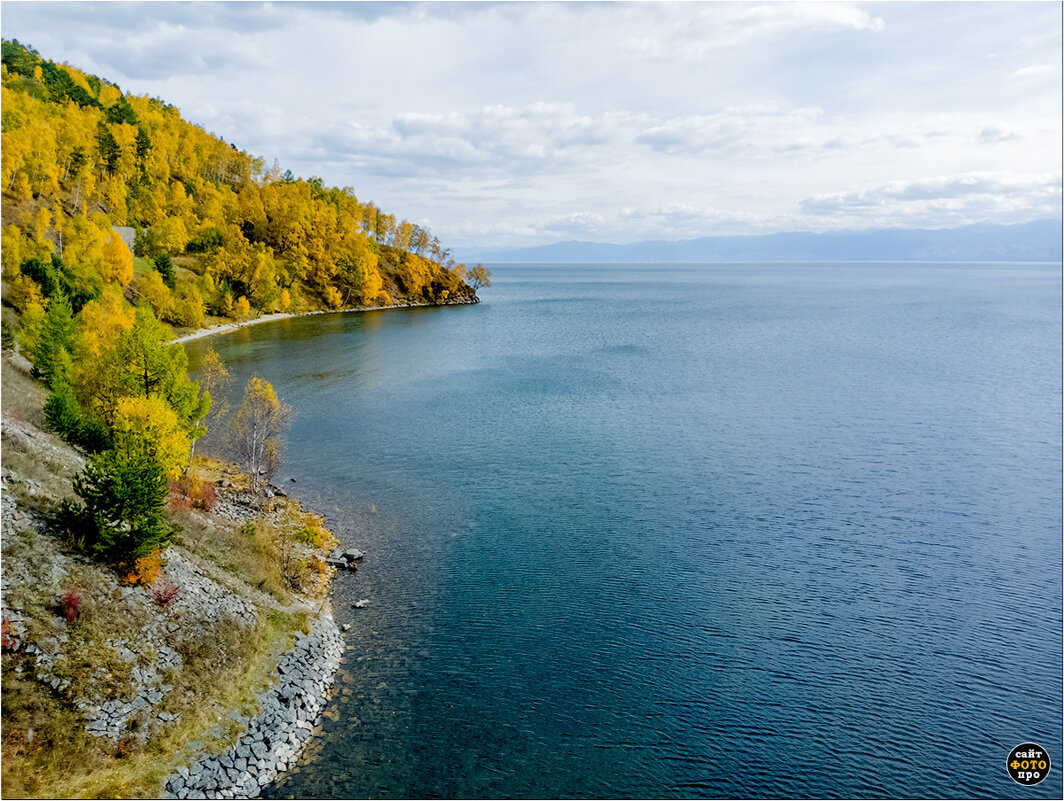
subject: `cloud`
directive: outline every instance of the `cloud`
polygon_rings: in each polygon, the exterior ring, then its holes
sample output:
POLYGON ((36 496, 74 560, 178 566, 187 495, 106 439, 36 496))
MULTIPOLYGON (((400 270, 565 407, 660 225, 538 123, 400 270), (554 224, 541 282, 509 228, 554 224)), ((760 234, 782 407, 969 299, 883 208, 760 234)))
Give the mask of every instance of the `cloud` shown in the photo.
POLYGON ((559 104, 540 102, 519 107, 496 105, 445 113, 405 112, 393 116, 385 125, 349 122, 329 125, 311 134, 311 149, 364 163, 393 164, 396 170, 414 174, 426 171, 464 169, 475 172, 500 171, 517 174, 540 170, 554 171, 578 158, 578 152, 604 147, 617 139, 626 115, 620 114, 580 115, 572 103, 559 104))
POLYGON ((1037 174, 977 173, 891 182, 868 188, 815 195, 798 201, 802 214, 888 227, 910 226, 919 227, 939 227, 987 221, 1010 222, 1062 216, 1061 172, 1037 174))
POLYGON ((520 225, 492 222, 472 222, 462 225, 454 234, 467 242, 493 241, 505 245, 519 245, 523 243, 568 240, 601 240, 622 243, 656 238, 664 239, 696 238, 701 236, 756 232, 770 229, 772 221, 763 215, 688 203, 668 203, 656 206, 624 207, 605 213, 578 212, 527 219, 520 225), (669 230, 667 237, 660 234, 663 230, 669 230))
POLYGON ((981 130, 977 138, 981 144, 993 144, 1017 140, 1020 136, 1019 132, 1002 128, 992 125, 981 130))
POLYGON ((1022 78, 1042 75, 1053 72, 1057 69, 1057 65, 1049 64, 1040 64, 1036 65, 1031 65, 1016 69, 1010 74, 1014 77, 1018 77, 1022 78))
POLYGON ((646 128, 635 137, 636 141, 662 153, 675 154, 728 153, 736 151, 765 154, 808 147, 809 143, 798 138, 810 130, 810 124, 821 116, 821 110, 813 108, 781 109, 770 107, 728 108, 717 114, 674 117, 646 128))
POLYGON ((626 42, 626 49, 644 58, 655 60, 674 60, 697 61, 722 48, 734 48, 785 35, 814 35, 819 32, 837 30, 866 31, 882 31, 887 23, 881 18, 872 16, 855 4, 846 2, 774 2, 763 4, 720 4, 704 8, 689 18, 677 23, 664 25, 665 31, 634 37, 626 42))

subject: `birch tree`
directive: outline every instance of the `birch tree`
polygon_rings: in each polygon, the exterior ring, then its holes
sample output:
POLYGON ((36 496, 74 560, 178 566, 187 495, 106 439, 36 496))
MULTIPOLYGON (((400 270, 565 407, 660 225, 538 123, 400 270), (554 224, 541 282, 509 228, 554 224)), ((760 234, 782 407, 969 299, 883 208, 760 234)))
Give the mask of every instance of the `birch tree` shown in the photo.
POLYGON ((270 383, 253 376, 245 386, 242 403, 230 425, 230 444, 240 464, 251 477, 255 490, 261 481, 271 479, 278 466, 284 433, 290 424, 292 410, 290 406, 281 402, 270 383))

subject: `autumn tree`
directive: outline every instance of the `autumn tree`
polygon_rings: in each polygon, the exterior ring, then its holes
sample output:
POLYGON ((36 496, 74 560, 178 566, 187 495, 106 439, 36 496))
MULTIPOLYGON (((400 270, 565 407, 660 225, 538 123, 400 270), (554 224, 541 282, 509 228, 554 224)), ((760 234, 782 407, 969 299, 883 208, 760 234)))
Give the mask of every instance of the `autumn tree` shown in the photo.
POLYGON ((478 264, 468 270, 467 275, 467 280, 474 293, 481 287, 491 287, 490 278, 492 274, 489 270, 485 269, 482 264, 478 264))
POLYGON ((158 396, 175 412, 186 432, 192 433, 209 410, 210 398, 200 395, 198 385, 187 377, 187 354, 182 346, 167 343, 167 336, 150 308, 142 305, 135 312, 133 324, 119 333, 115 342, 103 348, 93 357, 84 359, 77 365, 75 388, 84 404, 113 429, 120 399, 126 396, 158 396))
POLYGON ((101 275, 105 280, 114 281, 124 286, 130 283, 133 278, 133 256, 117 232, 112 231, 103 249, 103 263, 101 267, 101 275))
MULTIPOLYGON (((141 278, 136 288, 168 322, 189 327, 202 326, 206 311, 227 316, 246 314, 241 297, 256 310, 330 308, 388 302, 396 287, 412 299, 445 300, 468 292, 446 249, 430 231, 356 197, 351 187, 328 187, 320 177, 304 180, 276 166, 269 171, 255 158, 183 119, 177 109, 155 98, 133 96, 101 78, 47 60, 18 43, 4 41, 4 69, 0 74, 4 124, 0 154, 0 185, 19 210, 17 220, 5 217, 0 246, 6 301, 22 311, 39 308, 56 287, 66 292, 75 315, 110 286, 125 291, 134 279, 133 258, 112 226, 129 224, 136 231, 134 253, 150 258, 166 252, 181 256, 182 271, 161 255, 154 266, 170 294, 161 291, 154 280, 141 278)), ((110 303, 102 321, 112 331, 110 303)), ((100 320, 101 305, 89 312, 100 320)), ((83 369, 74 353, 75 374, 83 369)))
POLYGON ((154 460, 168 477, 176 478, 184 467, 190 448, 189 436, 177 415, 160 397, 127 396, 119 401, 116 410, 113 434, 114 449, 132 459, 139 454, 154 460))
POLYGON ((246 384, 241 405, 230 425, 229 440, 232 449, 241 464, 251 477, 256 488, 260 481, 272 477, 278 466, 284 434, 290 424, 292 413, 291 407, 281 402, 271 384, 255 376, 246 384))

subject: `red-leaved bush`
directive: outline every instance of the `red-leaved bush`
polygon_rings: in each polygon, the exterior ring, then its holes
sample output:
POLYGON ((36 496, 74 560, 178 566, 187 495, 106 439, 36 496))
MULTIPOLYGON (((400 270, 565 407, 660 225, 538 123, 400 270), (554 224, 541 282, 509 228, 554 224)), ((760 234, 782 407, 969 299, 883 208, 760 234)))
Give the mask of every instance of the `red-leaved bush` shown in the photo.
POLYGON ((72 623, 78 619, 83 602, 83 598, 77 590, 72 589, 65 592, 62 597, 63 612, 67 622, 72 623))
POLYGON ((10 619, 5 615, 2 619, 2 624, 0 624, 0 647, 4 651, 12 651, 17 650, 18 644, 18 639, 13 635, 14 627, 10 619))
POLYGON ((187 515, 191 508, 191 502, 186 498, 179 495, 171 495, 169 501, 171 508, 177 511, 187 515))
POLYGON ((165 583, 161 583, 153 589, 153 599, 155 603, 162 607, 167 608, 180 596, 181 590, 179 586, 167 580, 165 583))
POLYGON ((201 482, 199 486, 189 493, 189 497, 194 507, 209 511, 213 509, 217 501, 217 496, 215 488, 212 484, 205 482, 201 482))
POLYGON ((169 481, 170 497, 170 504, 175 510, 186 512, 192 507, 209 511, 214 508, 217 501, 217 495, 213 485, 194 476, 185 475, 169 481))

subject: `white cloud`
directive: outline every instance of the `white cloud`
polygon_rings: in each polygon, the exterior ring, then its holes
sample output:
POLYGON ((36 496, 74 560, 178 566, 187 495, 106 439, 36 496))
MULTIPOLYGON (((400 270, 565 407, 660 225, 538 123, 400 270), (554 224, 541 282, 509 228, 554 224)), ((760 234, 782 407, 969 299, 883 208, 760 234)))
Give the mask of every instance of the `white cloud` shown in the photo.
POLYGON ((1014 77, 1028 77, 1047 74, 1053 72, 1057 69, 1057 65, 1047 64, 1039 64, 1037 65, 1031 65, 1016 69, 1010 74, 1014 77))
POLYGON ((799 204, 803 214, 845 219, 864 227, 939 227, 984 221, 1015 222, 1062 215, 1061 172, 1024 175, 997 173, 974 173, 926 178, 908 181, 893 181, 873 187, 817 195, 801 200, 799 204))
POLYGON ((791 33, 813 33, 834 30, 879 31, 885 27, 884 19, 872 16, 855 4, 847 2, 773 2, 764 4, 742 3, 718 3, 708 7, 703 6, 691 16, 677 20, 674 15, 666 18, 658 31, 633 37, 626 44, 627 50, 639 56, 651 59, 696 61, 721 48, 736 48, 791 33))

